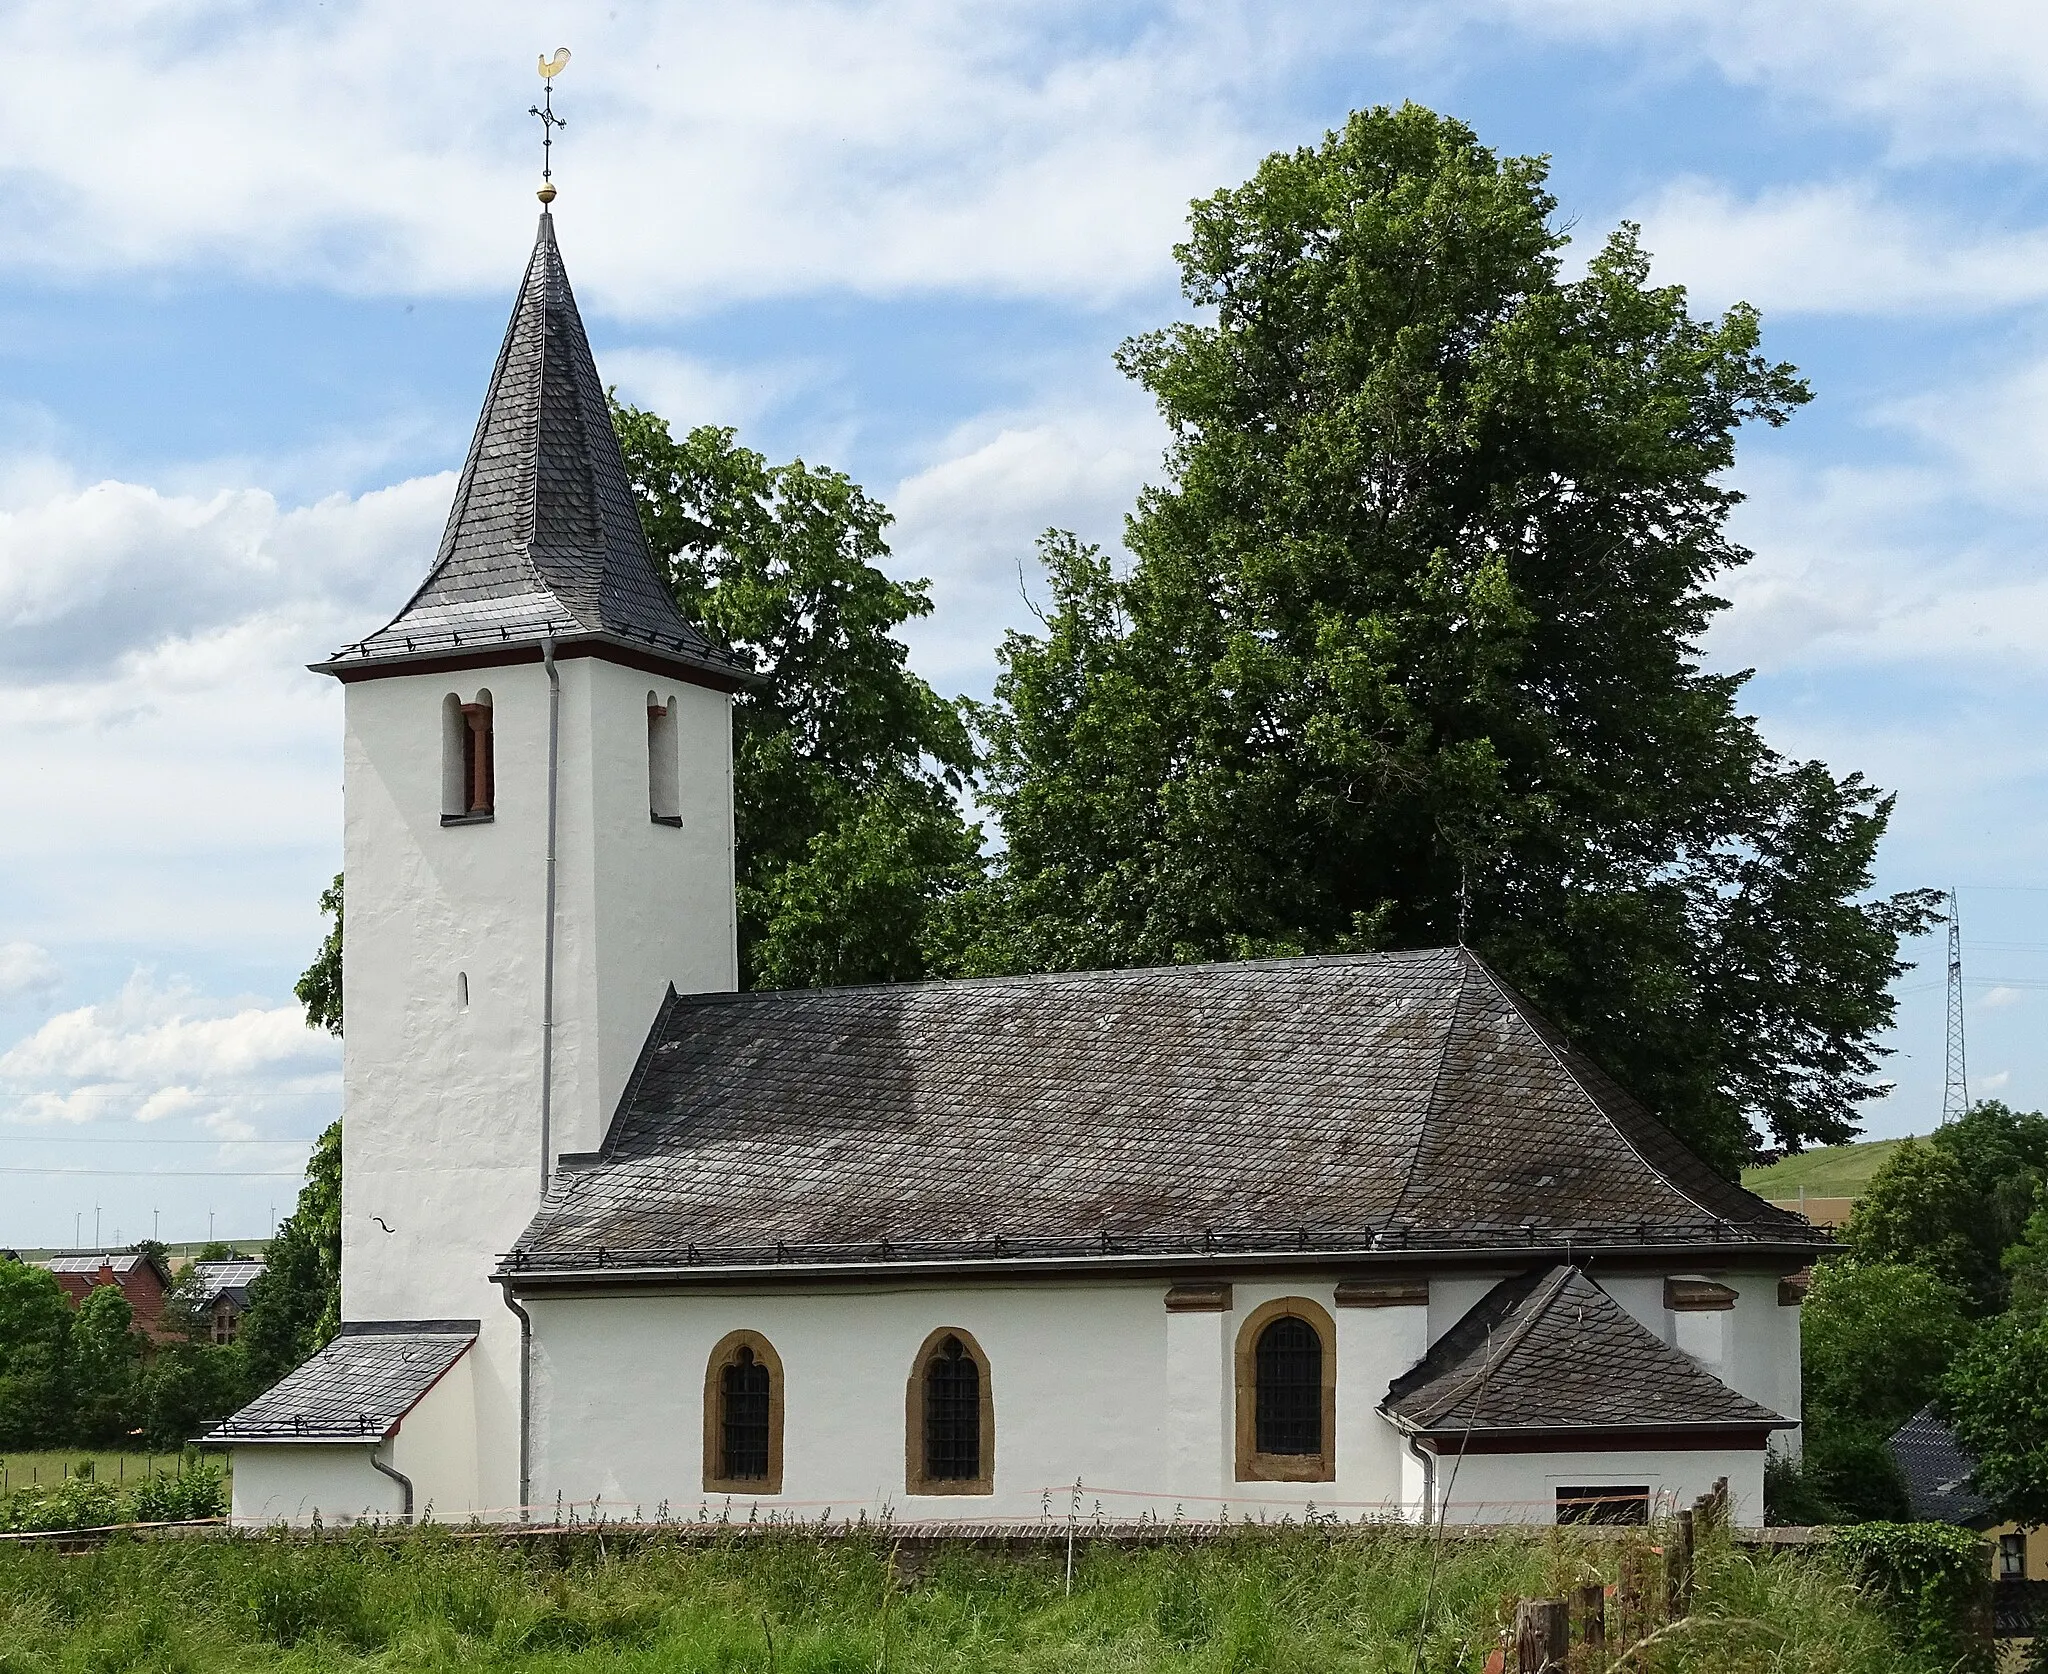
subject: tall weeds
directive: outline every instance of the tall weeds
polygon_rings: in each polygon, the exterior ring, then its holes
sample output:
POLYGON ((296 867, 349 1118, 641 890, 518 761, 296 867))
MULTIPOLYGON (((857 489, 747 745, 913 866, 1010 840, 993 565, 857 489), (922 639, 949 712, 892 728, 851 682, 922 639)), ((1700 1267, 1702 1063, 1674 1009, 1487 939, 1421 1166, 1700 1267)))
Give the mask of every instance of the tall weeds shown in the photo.
MULTIPOLYGON (((1287 1674, 1324 1670, 1411 1674, 1425 1594, 1432 1600, 1418 1665, 1430 1674, 1480 1669, 1516 1599, 1612 1575, 1615 1547, 1559 1532, 1445 1542, 1438 1563, 1428 1542, 1403 1532, 1262 1533, 1143 1549, 1083 1546, 1069 1597, 1058 1543, 1017 1556, 944 1549, 919 1566, 885 1536, 821 1539, 790 1531, 695 1545, 654 1537, 626 1547, 596 1534, 522 1546, 429 1529, 400 1535, 359 1531, 313 1540, 266 1537, 125 1541, 79 1556, 23 1547, 0 1550, 0 1674, 193 1674, 281 1668, 313 1674, 490 1667, 550 1674, 651 1674, 703 1670, 734 1674, 1035 1674, 1057 1670, 1287 1674)), ((1935 1674, 1896 1643, 1881 1613, 1825 1555, 1754 1555, 1720 1545, 1703 1552, 1695 1616, 1642 1659, 1653 1674, 1935 1674)))

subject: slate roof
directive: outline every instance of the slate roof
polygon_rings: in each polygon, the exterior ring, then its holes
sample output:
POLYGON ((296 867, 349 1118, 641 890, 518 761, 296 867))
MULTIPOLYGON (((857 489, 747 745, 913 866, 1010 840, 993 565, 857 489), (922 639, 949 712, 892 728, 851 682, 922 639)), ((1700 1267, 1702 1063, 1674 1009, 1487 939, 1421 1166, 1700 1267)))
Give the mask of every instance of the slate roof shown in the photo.
POLYGON ((1904 1478, 1913 1519, 1974 1526, 1998 1520, 1990 1500, 1971 1489, 1969 1478, 1977 1462, 1960 1448, 1950 1430, 1929 1405, 1916 1413, 1892 1435, 1888 1444, 1904 1478))
POLYGON ((1706 1426, 1765 1429, 1791 1426, 1791 1421, 1734 1391, 1694 1360, 1645 1328, 1574 1265, 1562 1264, 1503 1281, 1435 1343, 1420 1363, 1392 1382, 1381 1408, 1403 1425, 1426 1434, 1454 1437, 1466 1433, 1706 1426))
POLYGON ((1443 950, 841 989, 667 997, 601 1153, 565 1171, 505 1262, 516 1273, 843 1263, 1582 1245, 1820 1244, 1827 1235, 1712 1174, 1632 1099, 1559 1040, 1473 953, 1443 950))
POLYGON ((704 673, 728 687, 747 679, 747 667, 682 618, 656 569, 637 514, 620 447, 556 240, 551 216, 545 210, 431 572, 392 623, 315 667, 350 679, 379 666, 503 647, 537 644, 541 639, 609 643, 704 673))
POLYGON ((404 1417, 476 1339, 479 1321, 348 1323, 331 1343, 268 1391, 201 1439, 210 1444, 375 1442, 390 1437, 404 1417))

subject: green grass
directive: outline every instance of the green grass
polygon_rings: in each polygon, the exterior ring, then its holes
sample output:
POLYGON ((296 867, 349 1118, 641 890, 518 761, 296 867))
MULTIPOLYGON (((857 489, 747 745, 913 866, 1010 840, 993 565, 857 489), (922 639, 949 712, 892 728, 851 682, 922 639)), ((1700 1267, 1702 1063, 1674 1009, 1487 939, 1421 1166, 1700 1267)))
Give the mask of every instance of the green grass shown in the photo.
POLYGON ((1745 1171, 1741 1182, 1747 1189, 1765 1197, 1783 1200, 1797 1198, 1802 1187, 1810 1197, 1860 1197, 1878 1168, 1902 1140, 1886 1139, 1811 1150, 1785 1159, 1769 1167, 1745 1171))
MULTIPOLYGON (((81 1463, 91 1463, 94 1478, 111 1486, 132 1486, 149 1475, 175 1475, 180 1471, 181 1455, 176 1453, 147 1454, 137 1451, 61 1449, 0 1453, 0 1494, 28 1486, 54 1487, 62 1483, 68 1473, 76 1474, 81 1463)), ((226 1472, 230 1469, 231 1455, 223 1452, 208 1456, 211 1463, 226 1472)))
MULTIPOLYGON (((378 1538, 359 1531, 312 1542, 268 1536, 123 1542, 74 1556, 43 1548, 0 1547, 0 1674, 366 1674, 486 1668, 535 1674, 1048 1674, 1309 1673, 1410 1674, 1426 1595, 1432 1600, 1418 1667, 1433 1674, 1478 1670, 1516 1600, 1615 1575, 1616 1543, 1582 1543, 1569 1531, 1444 1542, 1438 1562, 1427 1539, 1392 1531, 1262 1533, 1140 1550, 1080 1544, 1071 1597, 1058 1540, 1010 1556, 946 1549, 918 1573, 893 1558, 887 1536, 826 1539, 788 1532, 695 1546, 657 1539, 634 1546, 588 1534, 521 1547, 434 1531, 378 1538)), ((1822 1551, 1762 1554, 1706 1545, 1694 1615, 1633 1665, 1664 1674, 1930 1674, 1822 1551)))

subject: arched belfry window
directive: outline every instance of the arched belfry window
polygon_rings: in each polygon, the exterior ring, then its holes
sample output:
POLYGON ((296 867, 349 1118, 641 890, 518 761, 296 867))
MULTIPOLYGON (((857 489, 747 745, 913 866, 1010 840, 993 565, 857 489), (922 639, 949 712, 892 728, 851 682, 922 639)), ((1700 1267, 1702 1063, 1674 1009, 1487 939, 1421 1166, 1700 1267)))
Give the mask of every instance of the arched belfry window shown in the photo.
POLYGON ((1236 1356, 1236 1477, 1242 1481, 1329 1481, 1335 1476, 1335 1327, 1326 1309, 1304 1297, 1284 1297, 1263 1304, 1248 1315, 1239 1329, 1236 1356))
POLYGON ((715 1346, 708 1361, 704 1391, 704 1444, 703 1487, 708 1492, 765 1495, 782 1492, 783 1370, 778 1355, 763 1335, 743 1329, 729 1334, 715 1346))
POLYGON ((482 690, 471 703, 450 692, 443 701, 442 823, 480 823, 494 816, 495 786, 493 711, 490 691, 482 690))
POLYGON ((942 1328, 928 1336, 914 1362, 907 1390, 906 1435, 906 1483, 909 1494, 992 1494, 995 1441, 992 1389, 988 1361, 971 1335, 956 1328, 942 1328))
POLYGON ((649 806, 651 819, 657 824, 681 826, 677 724, 677 699, 672 694, 664 703, 654 691, 647 693, 649 806))

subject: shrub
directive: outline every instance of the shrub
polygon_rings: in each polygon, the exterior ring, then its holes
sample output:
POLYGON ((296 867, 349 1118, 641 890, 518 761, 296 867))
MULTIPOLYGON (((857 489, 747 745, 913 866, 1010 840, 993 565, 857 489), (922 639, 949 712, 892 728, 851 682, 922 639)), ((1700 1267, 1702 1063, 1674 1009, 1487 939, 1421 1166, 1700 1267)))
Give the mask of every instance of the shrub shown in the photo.
POLYGON ((1985 1630, 1989 1598, 1989 1567, 1985 1544, 1974 1531, 1936 1523, 1869 1523, 1836 1532, 1834 1543, 1858 1581, 1884 1601, 1893 1616, 1902 1641, 1917 1654, 1973 1674, 1991 1669, 1990 1637, 1985 1630))

